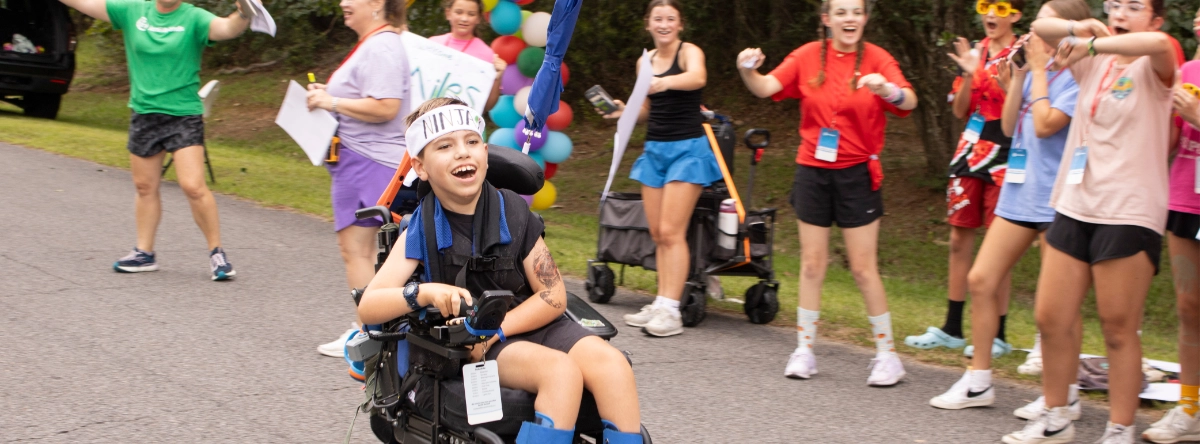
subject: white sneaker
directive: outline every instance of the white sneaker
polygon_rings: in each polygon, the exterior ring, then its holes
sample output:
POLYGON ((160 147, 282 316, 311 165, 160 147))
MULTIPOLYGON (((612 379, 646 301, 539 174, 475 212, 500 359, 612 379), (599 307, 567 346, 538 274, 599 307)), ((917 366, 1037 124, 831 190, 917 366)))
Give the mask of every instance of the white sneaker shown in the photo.
MULTIPOLYGON (((1028 420, 1036 419, 1045 409, 1045 396, 1039 396, 1036 400, 1020 408, 1014 410, 1014 415, 1020 418, 1028 420)), ((1072 384, 1069 389, 1068 402, 1068 417, 1073 421, 1079 420, 1082 414, 1082 405, 1078 393, 1078 385, 1072 384)))
POLYGON ((1104 435, 1094 444, 1133 444, 1136 442, 1135 433, 1136 426, 1127 426, 1108 422, 1104 435))
POLYGON ((709 275, 706 287, 708 298, 716 300, 723 300, 725 297, 724 291, 720 280, 718 276, 709 275))
POLYGON ((683 326, 680 314, 667 308, 659 308, 653 310, 653 316, 651 320, 643 326, 643 332, 652 336, 661 337, 665 337, 677 335, 683 333, 683 326))
POLYGON ((652 304, 644 306, 638 313, 624 315, 624 320, 628 326, 637 327, 644 327, 653 317, 655 308, 652 304))
POLYGON ((1018 367, 1018 373, 1025 375, 1029 375, 1036 376, 1041 375, 1043 366, 1041 353, 1036 352, 1028 354, 1026 361, 1018 367))
POLYGON ((815 364, 815 357, 810 351, 797 348, 790 356, 785 371, 785 376, 794 379, 808 379, 813 375, 819 373, 815 364))
POLYGON ((897 355, 893 353, 878 354, 871 362, 869 367, 872 371, 868 379, 868 385, 872 386, 883 387, 895 385, 906 375, 903 365, 897 355))
POLYGON ((1022 430, 1011 433, 1003 437, 1002 441, 1007 444, 1065 444, 1073 441, 1075 430, 1072 422, 1065 407, 1060 407, 1043 411, 1036 417, 1028 422, 1022 430))
POLYGON ((971 384, 970 369, 964 373, 963 377, 959 380, 946 392, 930 400, 930 405, 937 408, 952 410, 956 410, 974 407, 991 406, 995 400, 995 394, 994 385, 989 385, 986 389, 977 392, 970 389, 971 384))
POLYGON ((1141 436, 1144 440, 1156 443, 1174 443, 1182 441, 1200 441, 1200 420, 1188 414, 1183 410, 1183 406, 1177 406, 1169 411, 1161 420, 1152 424, 1141 436))
POLYGON ((345 344, 351 335, 360 329, 356 328, 350 328, 337 339, 331 342, 318 346, 317 350, 320 354, 331 357, 340 358, 344 357, 345 353, 345 344))

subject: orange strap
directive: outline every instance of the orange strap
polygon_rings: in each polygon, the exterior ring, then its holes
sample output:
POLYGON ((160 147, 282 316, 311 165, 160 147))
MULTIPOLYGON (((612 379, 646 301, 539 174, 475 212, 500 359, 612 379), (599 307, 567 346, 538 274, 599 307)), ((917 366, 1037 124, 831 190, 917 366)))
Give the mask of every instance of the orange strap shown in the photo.
MULTIPOLYGON (((387 187, 377 202, 378 205, 390 208, 396 196, 403 185, 404 179, 411 167, 411 159, 406 152, 400 163, 396 173, 387 187)), ((393 212, 393 220, 399 223, 401 216, 393 212)))
MULTIPOLYGON (((740 226, 745 224, 746 212, 735 185, 719 147, 719 145, 710 124, 702 123, 722 174, 725 183, 730 193, 731 198, 735 200, 735 205, 738 216, 740 226)), ((749 240, 747 237, 744 241, 744 246, 745 260, 739 264, 729 268, 745 265, 750 263, 750 245, 749 240)))

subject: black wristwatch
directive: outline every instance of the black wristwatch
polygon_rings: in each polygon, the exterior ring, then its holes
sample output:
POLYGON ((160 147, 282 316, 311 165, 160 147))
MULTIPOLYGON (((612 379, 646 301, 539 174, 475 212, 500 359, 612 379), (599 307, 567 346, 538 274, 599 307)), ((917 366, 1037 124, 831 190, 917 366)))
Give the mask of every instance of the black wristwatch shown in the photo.
POLYGON ((419 304, 417 299, 419 292, 419 282, 414 281, 408 283, 403 290, 403 295, 408 305, 412 311, 416 311, 422 308, 419 304))

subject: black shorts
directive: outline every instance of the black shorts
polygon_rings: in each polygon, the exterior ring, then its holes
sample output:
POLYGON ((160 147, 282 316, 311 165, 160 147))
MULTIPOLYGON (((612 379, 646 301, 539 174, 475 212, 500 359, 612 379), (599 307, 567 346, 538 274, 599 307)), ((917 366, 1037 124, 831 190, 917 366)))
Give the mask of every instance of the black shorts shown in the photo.
POLYGON ((205 145, 204 134, 204 123, 202 115, 182 116, 175 116, 164 114, 140 114, 133 112, 130 120, 129 135, 127 146, 129 152, 140 157, 151 157, 163 152, 172 153, 180 149, 192 146, 201 146, 205 145))
POLYGON ((871 190, 872 182, 867 162, 842 169, 828 169, 797 165, 789 200, 798 219, 807 224, 830 228, 835 221, 840 228, 854 228, 868 225, 883 215, 883 204, 881 191, 871 190))
POLYGON ((1031 222, 1019 221, 1007 218, 1001 216, 997 216, 1010 223, 1021 227, 1026 229, 1035 230, 1040 233, 1044 232, 1048 230, 1052 223, 1053 222, 1031 222))
POLYGON ((586 337, 594 335, 591 331, 575 322, 572 321, 564 314, 547 325, 533 331, 513 336, 508 336, 505 342, 497 342, 487 350, 486 359, 495 360, 501 351, 506 347, 516 342, 532 342, 567 354, 578 341, 586 337))
POLYGON ((1162 236, 1156 232, 1144 227, 1129 225, 1105 225, 1082 222, 1057 212, 1055 219, 1046 233, 1046 240, 1052 247, 1069 255, 1078 260, 1092 264, 1107 260, 1129 257, 1143 251, 1147 253, 1157 276, 1162 248, 1162 236))
POLYGON ((1167 231, 1178 237, 1189 240, 1193 240, 1197 239, 1198 232, 1200 232, 1200 214, 1193 214, 1174 211, 1169 211, 1167 226, 1167 231))

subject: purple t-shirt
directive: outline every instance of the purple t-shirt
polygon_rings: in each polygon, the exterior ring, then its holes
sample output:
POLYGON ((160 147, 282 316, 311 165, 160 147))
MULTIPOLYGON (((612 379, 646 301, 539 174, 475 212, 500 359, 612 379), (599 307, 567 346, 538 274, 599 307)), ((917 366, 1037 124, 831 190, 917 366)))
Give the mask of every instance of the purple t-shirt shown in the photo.
POLYGON ((408 60, 400 35, 390 32, 384 32, 369 38, 361 44, 357 51, 333 74, 326 88, 333 97, 348 98, 401 99, 401 105, 396 117, 390 121, 381 123, 369 123, 340 114, 335 115, 339 122, 338 132, 342 146, 385 166, 397 169, 406 151, 404 118, 409 114, 408 96, 410 87, 410 73, 408 60))
MULTIPOLYGON (((1178 152, 1171 168, 1169 209, 1174 211, 1193 214, 1200 214, 1200 194, 1196 194, 1200 187, 1196 170, 1200 155, 1200 130, 1184 122, 1180 118, 1176 118, 1177 123, 1182 125, 1178 146, 1178 152)), ((1191 61, 1182 66, 1182 83, 1200 84, 1200 61, 1191 61)))

